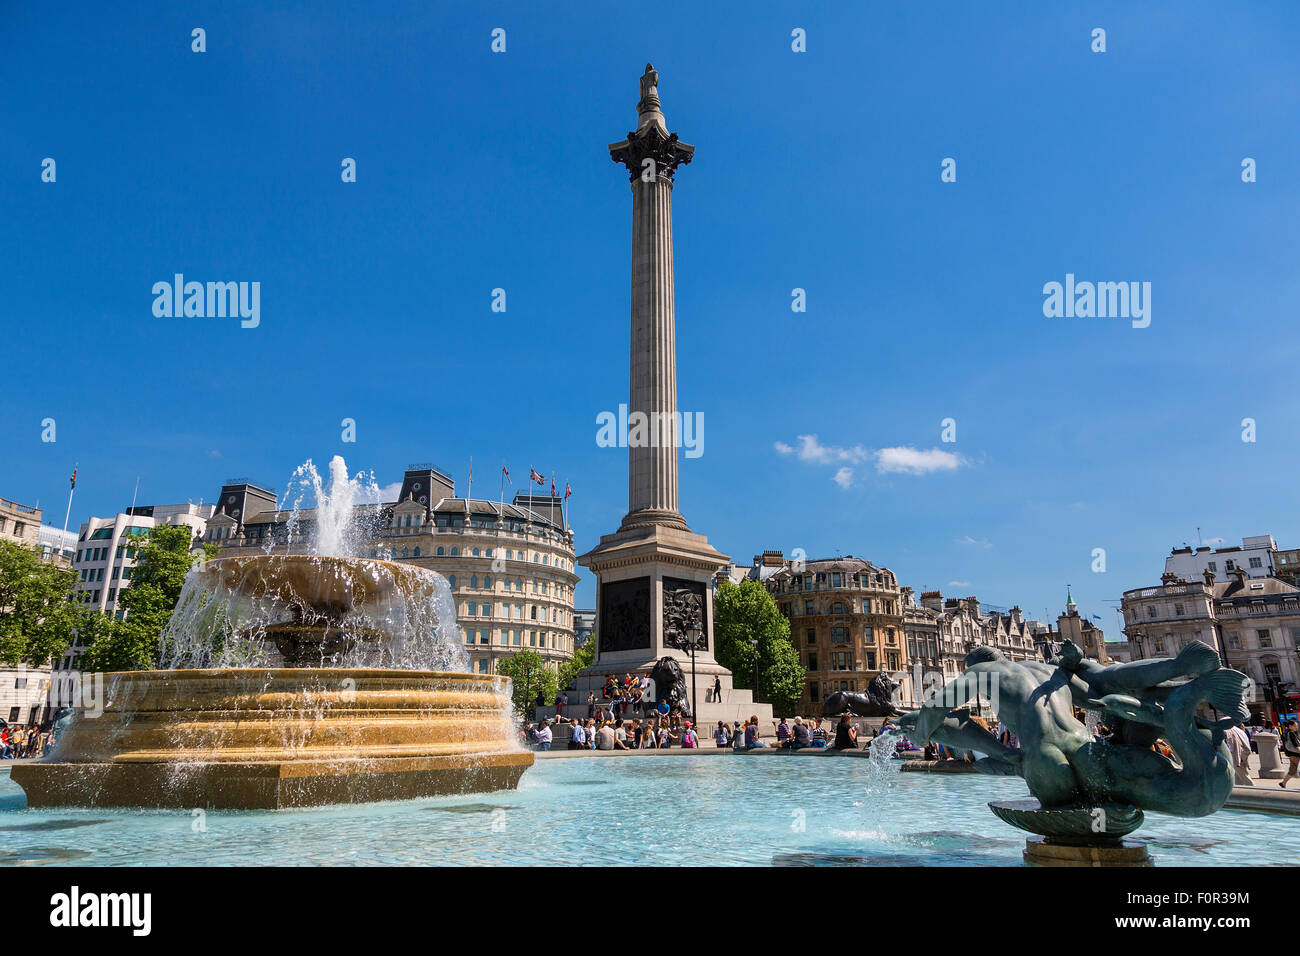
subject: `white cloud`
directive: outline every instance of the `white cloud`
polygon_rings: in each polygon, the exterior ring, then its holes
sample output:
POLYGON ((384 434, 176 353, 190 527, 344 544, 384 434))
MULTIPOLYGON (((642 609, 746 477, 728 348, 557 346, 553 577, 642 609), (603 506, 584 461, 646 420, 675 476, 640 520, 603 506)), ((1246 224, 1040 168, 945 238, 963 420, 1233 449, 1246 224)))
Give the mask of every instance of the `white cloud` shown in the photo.
POLYGON ((971 586, 971 582, 967 581, 962 581, 955 580, 947 582, 947 587, 967 588, 971 586))
POLYGON ((1215 537, 1213 538, 1207 538, 1203 540, 1202 545, 1207 546, 1220 545, 1224 543, 1224 539, 1221 537, 1215 537))
POLYGON ((379 498, 381 503, 391 503, 397 501, 402 487, 402 481, 396 481, 379 488, 379 498))
POLYGON ((935 448, 924 450, 906 446, 879 449, 875 454, 877 471, 883 473, 902 473, 920 475, 938 471, 954 470, 966 463, 963 457, 954 453, 935 448))
POLYGON ((847 466, 839 468, 833 478, 833 480, 840 488, 845 489, 849 488, 852 484, 854 473, 853 469, 847 466))
POLYGON ((846 448, 821 444, 815 434, 798 435, 798 447, 793 447, 781 441, 774 442, 774 446, 778 452, 784 455, 795 453, 801 461, 819 464, 833 464, 846 461, 851 464, 860 464, 869 458, 869 451, 861 446, 846 448))
POLYGON ((967 535, 957 539, 957 544, 971 545, 979 547, 983 549, 991 549, 994 545, 987 539, 977 539, 967 535))

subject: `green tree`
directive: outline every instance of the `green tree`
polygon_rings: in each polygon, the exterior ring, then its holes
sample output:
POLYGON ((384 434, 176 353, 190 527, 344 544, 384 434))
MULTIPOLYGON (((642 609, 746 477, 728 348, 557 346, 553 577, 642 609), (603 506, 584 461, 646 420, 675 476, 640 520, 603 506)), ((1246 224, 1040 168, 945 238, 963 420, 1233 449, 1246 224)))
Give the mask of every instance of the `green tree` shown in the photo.
POLYGON ((732 671, 735 687, 754 690, 756 699, 770 702, 778 715, 792 715, 802 697, 806 674, 790 638, 789 624, 764 586, 757 581, 744 581, 739 585, 723 580, 714 595, 714 627, 715 655, 719 662, 732 671), (758 687, 754 687, 756 655, 758 687))
MULTIPOLYGON (((138 551, 130 585, 119 592, 118 607, 126 611, 124 619, 118 620, 102 615, 87 628, 89 639, 81 641, 89 646, 86 654, 87 668, 105 671, 148 669, 156 667, 162 631, 175 608, 189 570, 203 556, 191 554, 192 532, 188 526, 157 526, 128 547, 138 551)), ((203 555, 210 557, 217 553, 216 545, 209 543, 203 546, 203 555)))
POLYGON ((576 648, 572 659, 561 666, 557 684, 560 689, 565 689, 571 686, 577 674, 594 662, 594 635, 583 644, 576 648))
POLYGON ((557 674, 548 668, 539 653, 530 649, 525 649, 500 659, 497 664, 497 675, 510 677, 513 683, 512 699, 515 710, 529 720, 535 719, 536 700, 539 693, 547 704, 552 703, 558 690, 557 674))
POLYGON ((36 550, 5 540, 0 540, 0 662, 13 666, 24 662, 34 666, 41 665, 63 654, 84 614, 80 606, 70 601, 76 577, 73 571, 43 560, 36 550))

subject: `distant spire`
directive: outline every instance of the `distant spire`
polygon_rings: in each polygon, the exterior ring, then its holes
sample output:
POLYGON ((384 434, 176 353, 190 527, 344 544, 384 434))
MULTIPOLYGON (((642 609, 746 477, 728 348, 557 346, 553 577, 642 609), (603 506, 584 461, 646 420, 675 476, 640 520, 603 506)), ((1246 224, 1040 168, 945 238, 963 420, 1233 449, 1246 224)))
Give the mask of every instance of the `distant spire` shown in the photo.
POLYGON ((1070 586, 1067 583, 1067 602, 1066 607, 1068 608, 1077 607, 1076 603, 1073 598, 1071 593, 1070 586))

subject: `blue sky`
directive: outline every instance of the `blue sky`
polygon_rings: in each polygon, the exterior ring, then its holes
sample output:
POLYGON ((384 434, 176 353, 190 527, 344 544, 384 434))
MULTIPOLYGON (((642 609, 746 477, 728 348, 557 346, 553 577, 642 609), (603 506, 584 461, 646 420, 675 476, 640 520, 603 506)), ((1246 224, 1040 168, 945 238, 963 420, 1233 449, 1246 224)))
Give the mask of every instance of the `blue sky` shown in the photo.
MULTIPOLYGON (((0 495, 41 506, 60 524, 73 461, 81 463, 72 523, 126 507, 138 474, 142 504, 214 498, 224 477, 243 474, 283 489, 298 462, 339 454, 391 483, 408 462, 438 461, 461 482, 473 455, 480 494, 494 498, 502 458, 520 487, 530 465, 574 485, 570 515, 583 551, 626 512, 626 451, 596 447, 596 416, 626 400, 631 201, 626 179, 605 151, 634 125, 640 71, 652 60, 669 125, 698 150, 674 190, 679 405, 705 416, 704 456, 681 461, 681 506, 692 526, 742 562, 765 548, 867 557, 914 585, 1056 615, 1067 584, 1113 636, 1120 592, 1157 581, 1170 546, 1271 531, 1285 547, 1300 544, 1294 497, 1300 405, 1295 387, 1300 148, 1300 14, 1293 4, 959 4, 924 10, 880 3, 619 5, 615 4, 285 3, 207 3, 10 7, 0 32, 0 243, 4 352, 0 495), (179 271, 191 279, 260 281, 262 322, 153 316, 151 286, 179 271), (1065 278, 1152 283, 1150 328, 1113 318, 1045 318, 1042 286, 1065 278), (953 462, 959 466, 912 473, 888 470, 892 461, 953 462), (358 182, 340 182, 342 158, 357 159, 358 182), (207 53, 190 52, 192 28, 206 29, 207 53), (791 313, 791 289, 806 289, 807 313, 791 313), (944 157, 957 160, 957 183, 939 181, 944 157), (356 419, 356 444, 341 443, 342 418, 356 419), (1258 182, 1241 182, 1242 158, 1257 161, 1258 182), (507 289, 507 312, 491 312, 491 290, 507 289), (940 442, 942 419, 956 419, 957 442, 940 442), (1089 570, 1096 547, 1107 549, 1107 573, 1089 570), (41 442, 42 419, 57 420, 57 442, 41 442), (57 182, 41 183, 43 158, 56 159, 57 182), (791 52, 792 29, 806 30, 807 53, 791 52), (506 29, 506 53, 489 51, 495 27, 506 29), (1106 29, 1106 53, 1091 52, 1093 28, 1106 29), (1256 419, 1257 442, 1240 440, 1245 417, 1256 419)), ((577 602, 592 604, 595 585, 584 575, 577 602)))

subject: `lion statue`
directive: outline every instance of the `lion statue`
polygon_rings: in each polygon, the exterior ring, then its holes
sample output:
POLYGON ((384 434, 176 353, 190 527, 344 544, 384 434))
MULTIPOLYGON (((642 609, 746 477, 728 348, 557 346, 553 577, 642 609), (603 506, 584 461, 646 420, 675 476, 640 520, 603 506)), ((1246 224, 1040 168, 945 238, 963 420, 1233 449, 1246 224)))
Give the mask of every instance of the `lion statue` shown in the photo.
POLYGON ((666 700, 670 708, 676 709, 686 716, 692 716, 687 686, 684 672, 676 659, 670 656, 664 656, 657 661, 650 675, 656 694, 656 704, 666 700))
POLYGON ((835 716, 846 712, 863 717, 886 717, 901 716, 901 712, 894 706, 893 697, 900 684, 881 671, 870 681, 866 692, 836 691, 826 698, 823 709, 823 716, 835 716))

